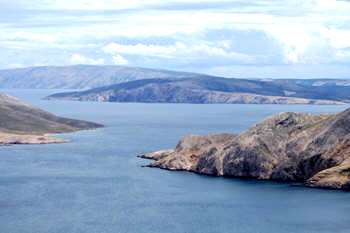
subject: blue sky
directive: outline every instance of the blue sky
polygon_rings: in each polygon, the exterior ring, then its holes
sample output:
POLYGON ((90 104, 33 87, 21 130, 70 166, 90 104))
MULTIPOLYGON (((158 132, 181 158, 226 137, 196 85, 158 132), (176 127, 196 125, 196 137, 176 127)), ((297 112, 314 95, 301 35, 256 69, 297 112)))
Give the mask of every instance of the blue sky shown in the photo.
POLYGON ((106 65, 121 65, 191 71, 231 77, 264 78, 350 78, 350 1, 322 0, 252 0, 248 1, 238 0, 126 0, 0 0, 0 52, 0 69, 31 66, 87 64, 106 65))

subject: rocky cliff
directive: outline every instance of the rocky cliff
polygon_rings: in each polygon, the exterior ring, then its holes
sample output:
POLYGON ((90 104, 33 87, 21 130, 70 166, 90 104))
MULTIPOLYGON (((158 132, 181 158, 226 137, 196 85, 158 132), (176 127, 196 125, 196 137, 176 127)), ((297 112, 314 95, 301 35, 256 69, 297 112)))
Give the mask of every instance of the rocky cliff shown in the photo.
POLYGON ((202 136, 185 136, 178 144, 174 150, 160 151, 143 155, 141 157, 156 160, 148 166, 174 170, 185 170, 208 175, 287 181, 300 182, 312 187, 317 187, 343 189, 350 189, 350 109, 338 114, 332 115, 314 115, 299 113, 282 113, 269 118, 238 135, 225 134, 202 136))

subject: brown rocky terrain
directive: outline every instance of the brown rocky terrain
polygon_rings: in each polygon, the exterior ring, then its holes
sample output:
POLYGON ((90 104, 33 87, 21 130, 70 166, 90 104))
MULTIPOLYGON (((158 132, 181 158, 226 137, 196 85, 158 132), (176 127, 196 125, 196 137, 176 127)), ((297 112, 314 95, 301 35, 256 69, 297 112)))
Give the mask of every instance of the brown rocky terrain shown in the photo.
POLYGON ((102 125, 86 121, 76 120, 67 118, 59 117, 25 103, 24 103, 16 98, 5 94, 0 94, 0 145, 9 144, 36 144, 59 143, 66 142, 66 140, 51 137, 46 134, 66 133, 81 130, 102 127, 102 125))
POLYGON ((208 175, 285 181, 292 182, 301 182, 308 186, 339 189, 350 189, 350 109, 338 114, 330 115, 315 115, 300 113, 282 113, 269 118, 238 135, 224 134, 201 136, 185 136, 178 144, 174 150, 160 151, 146 154, 140 157, 156 160, 148 166, 172 170, 185 170, 208 175))

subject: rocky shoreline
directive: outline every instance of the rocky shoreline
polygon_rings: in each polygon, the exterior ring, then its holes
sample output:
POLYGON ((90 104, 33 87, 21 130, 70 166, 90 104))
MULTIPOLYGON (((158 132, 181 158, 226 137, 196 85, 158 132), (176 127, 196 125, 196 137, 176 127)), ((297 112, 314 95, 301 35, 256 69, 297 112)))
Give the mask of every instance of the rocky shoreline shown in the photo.
POLYGON ((70 141, 64 139, 56 138, 46 135, 22 135, 14 134, 0 133, 0 146, 8 145, 23 144, 48 144, 65 143, 70 141))
POLYGON ((338 114, 330 115, 315 115, 300 113, 282 113, 269 118, 238 135, 230 134, 216 134, 204 136, 189 135, 183 138, 174 149, 157 151, 140 156, 141 158, 155 160, 146 166, 176 171, 188 171, 206 175, 256 179, 261 180, 272 180, 290 182, 299 182, 309 187, 350 190, 350 109, 338 114))

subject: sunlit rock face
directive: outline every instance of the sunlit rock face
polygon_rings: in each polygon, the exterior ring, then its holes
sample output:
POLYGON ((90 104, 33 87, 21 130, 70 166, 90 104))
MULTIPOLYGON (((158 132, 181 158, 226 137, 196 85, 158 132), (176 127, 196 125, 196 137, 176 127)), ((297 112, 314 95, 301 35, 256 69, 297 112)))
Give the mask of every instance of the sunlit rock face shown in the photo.
POLYGON ((255 125, 248 130, 238 135, 225 134, 202 136, 187 136, 182 139, 174 150, 169 150, 146 154, 142 157, 156 160, 148 166, 174 170, 185 170, 207 175, 224 176, 270 180, 293 181, 302 182, 309 186, 316 187, 344 189, 350 189, 350 109, 338 114, 332 115, 313 115, 301 113, 282 113, 271 117, 255 125))

